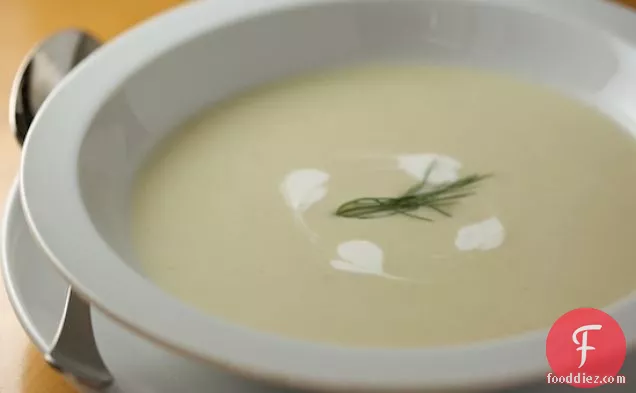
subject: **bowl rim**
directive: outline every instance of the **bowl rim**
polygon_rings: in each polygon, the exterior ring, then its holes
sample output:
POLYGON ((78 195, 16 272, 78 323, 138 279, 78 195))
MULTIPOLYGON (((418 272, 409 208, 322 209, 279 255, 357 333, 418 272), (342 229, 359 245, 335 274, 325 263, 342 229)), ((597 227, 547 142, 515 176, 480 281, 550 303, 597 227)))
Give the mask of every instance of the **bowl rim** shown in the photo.
MULTIPOLYGON (((357 0, 245 0, 239 2, 229 1, 191 2, 160 14, 113 40, 83 62, 57 88, 38 114, 25 141, 20 174, 20 195, 27 219, 36 239, 61 273, 80 294, 109 317, 148 339, 185 355, 222 365, 244 375, 262 378, 290 386, 371 391, 389 390, 402 391, 429 388, 453 388, 506 386, 544 376, 549 370, 545 354, 547 328, 508 338, 462 346, 425 349, 352 349, 285 338, 241 327, 219 320, 179 301, 155 286, 123 262, 100 236, 85 209, 80 190, 77 163, 83 138, 95 114, 121 83, 137 69, 174 48, 216 28, 243 18, 273 11, 318 4, 345 3, 357 0), (59 116, 70 113, 74 116, 59 116)), ((615 31, 629 21, 636 26, 636 15, 599 0, 518 0, 402 0, 409 1, 446 1, 478 3, 491 6, 538 10, 560 18, 569 17, 556 8, 557 3, 589 13, 590 7, 597 7, 609 13, 620 13, 624 22, 613 24, 599 19, 598 23, 604 30, 615 31)), ((636 299, 629 298, 612 307, 612 311, 631 332, 636 332, 636 299)), ((630 334, 628 340, 635 341, 636 333, 630 334)), ((636 35, 630 45, 636 47, 636 35)))

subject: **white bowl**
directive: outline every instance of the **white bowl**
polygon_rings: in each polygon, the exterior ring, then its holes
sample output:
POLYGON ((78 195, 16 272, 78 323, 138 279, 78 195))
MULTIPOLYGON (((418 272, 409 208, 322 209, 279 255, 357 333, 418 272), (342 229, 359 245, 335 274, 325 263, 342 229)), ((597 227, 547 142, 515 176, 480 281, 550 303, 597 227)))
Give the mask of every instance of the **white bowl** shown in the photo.
MULTIPOLYGON (((453 348, 396 350, 354 349, 298 341, 247 329, 215 319, 175 299, 139 274, 128 236, 128 198, 134 172, 154 145, 182 121, 234 92, 283 76, 323 67, 377 59, 420 61, 495 69, 559 88, 569 94, 604 104, 615 118, 634 130, 636 115, 636 15, 621 8, 595 0, 268 0, 216 1, 191 3, 160 16, 112 41, 84 62, 61 85, 36 118, 25 145, 21 175, 22 197, 28 220, 39 241, 64 276, 90 302, 129 329, 181 353, 228 367, 241 373, 292 386, 309 388, 392 392, 431 389, 489 388, 516 385, 549 372, 545 354, 546 329, 512 338, 453 348)), ((621 323, 630 346, 636 341, 636 298, 627 298, 607 309, 621 323)))

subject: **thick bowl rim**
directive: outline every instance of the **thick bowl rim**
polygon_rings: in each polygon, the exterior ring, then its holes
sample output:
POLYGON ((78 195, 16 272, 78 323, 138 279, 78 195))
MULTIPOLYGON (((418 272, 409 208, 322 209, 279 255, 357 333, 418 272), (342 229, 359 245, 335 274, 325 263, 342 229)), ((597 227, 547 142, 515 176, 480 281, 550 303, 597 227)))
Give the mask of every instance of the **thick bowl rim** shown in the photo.
MULTIPOLYGON (((188 3, 155 17, 112 41, 80 65, 57 89, 38 114, 25 143, 21 170, 20 193, 26 216, 35 237, 56 266, 77 291, 107 315, 139 334, 183 354, 229 367, 239 372, 294 386, 370 391, 383 390, 415 390, 425 388, 458 388, 509 385, 544 376, 548 369, 545 352, 547 329, 505 339, 453 348, 398 350, 368 349, 350 349, 283 338, 235 326, 213 318, 180 302, 157 288, 126 265, 101 238, 85 209, 80 190, 77 164, 82 141, 96 112, 127 77, 149 61, 219 26, 253 15, 311 4, 346 3, 350 0, 244 0, 188 3), (89 267, 85 260, 93 260, 89 267)), ((597 0, 540 0, 511 2, 507 0, 449 0, 515 8, 533 7, 554 16, 563 16, 552 5, 577 3, 580 8, 586 4, 621 13, 622 20, 636 24, 636 15, 625 16, 628 12, 597 0)), ((631 333, 636 331, 636 317, 627 315, 636 308, 636 300, 631 298, 615 306, 613 315, 619 315, 631 333)), ((599 21, 605 30, 612 30, 606 21, 599 21)))

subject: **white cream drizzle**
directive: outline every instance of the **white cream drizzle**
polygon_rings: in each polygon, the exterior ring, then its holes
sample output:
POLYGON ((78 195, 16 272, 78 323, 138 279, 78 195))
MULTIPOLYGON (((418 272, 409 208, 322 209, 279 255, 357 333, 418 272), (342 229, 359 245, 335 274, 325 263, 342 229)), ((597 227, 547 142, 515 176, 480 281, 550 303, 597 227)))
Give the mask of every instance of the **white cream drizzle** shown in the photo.
POLYGON ((303 214, 312 206, 324 198, 327 194, 328 190, 326 184, 331 177, 328 173, 315 169, 301 169, 290 172, 284 179, 280 187, 282 193, 287 204, 292 210, 298 223, 309 232, 312 241, 316 241, 318 236, 307 226, 303 218, 303 214))
POLYGON ((281 186, 281 190, 289 207, 296 212, 304 212, 310 207, 325 197, 327 193, 326 183, 330 180, 330 174, 316 169, 300 169, 289 173, 285 178, 281 186))
POLYGON ((465 226, 458 230, 457 236, 455 242, 455 246, 462 251, 470 251, 474 250, 487 251, 500 247, 503 243, 505 239, 505 229, 498 218, 493 217, 484 221, 465 226))
POLYGON ((331 261, 331 266, 335 269, 352 273, 373 275, 391 279, 403 280, 403 278, 390 275, 384 272, 384 254, 382 250, 378 245, 366 240, 352 240, 340 244, 337 248, 337 252, 339 259, 335 259, 331 261))
POLYGON ((433 184, 437 184, 459 180, 459 171, 462 167, 462 163, 451 157, 438 154, 429 153, 425 154, 412 154, 402 155, 397 157, 398 167, 412 177, 421 181, 423 176, 433 163, 435 164, 430 173, 427 182, 433 184))

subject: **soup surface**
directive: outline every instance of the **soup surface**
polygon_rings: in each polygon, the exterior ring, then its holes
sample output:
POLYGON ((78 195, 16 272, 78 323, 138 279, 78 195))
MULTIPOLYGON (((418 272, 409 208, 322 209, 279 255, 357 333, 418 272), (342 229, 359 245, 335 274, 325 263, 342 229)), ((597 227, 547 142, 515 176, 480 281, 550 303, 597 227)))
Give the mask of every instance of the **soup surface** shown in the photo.
POLYGON ((418 66, 381 65, 337 70, 286 80, 235 97, 192 120, 159 147, 140 173, 133 197, 133 238, 143 271, 153 282, 181 299, 230 322, 289 337, 354 346, 399 347, 447 345, 497 338, 549 326, 564 312, 580 307, 604 307, 636 289, 636 147, 632 136, 596 110, 539 86, 482 71, 418 66), (493 174, 472 187, 473 195, 455 195, 455 205, 439 205, 450 217, 425 206, 412 212, 432 222, 401 214, 371 219, 341 217, 333 214, 342 203, 362 196, 397 198, 426 177, 424 194, 471 174, 493 174))

